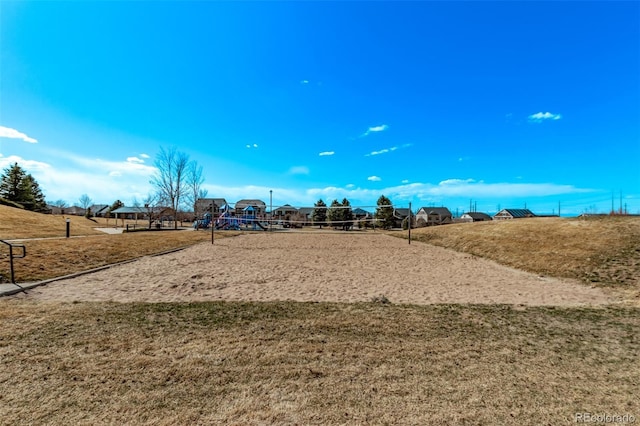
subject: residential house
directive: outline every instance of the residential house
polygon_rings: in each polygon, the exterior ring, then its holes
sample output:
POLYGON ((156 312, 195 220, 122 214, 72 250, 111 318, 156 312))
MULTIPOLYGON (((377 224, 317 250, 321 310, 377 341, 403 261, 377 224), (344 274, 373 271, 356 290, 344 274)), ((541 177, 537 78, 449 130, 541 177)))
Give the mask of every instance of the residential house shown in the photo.
POLYGON ((302 207, 304 208, 299 208, 297 214, 298 219, 304 223, 302 224, 306 226, 312 224, 312 219, 314 208, 306 207, 302 207))
POLYGON ((62 208, 63 212, 62 214, 70 215, 83 216, 86 214, 86 210, 84 208, 77 206, 73 206, 71 207, 67 207, 63 209, 62 208))
POLYGON ((106 204, 95 204, 89 207, 92 216, 95 217, 104 217, 105 213, 106 213, 110 206, 106 204))
POLYGON ((198 198, 194 206, 195 212, 196 217, 200 217, 206 213, 211 213, 213 208, 213 215, 218 216, 226 207, 228 205, 226 200, 223 198, 198 198))
POLYGON ((451 212, 448 208, 444 207, 421 207, 418 211, 416 215, 416 221, 419 226, 428 226, 448 224, 453 223, 453 216, 451 212))
MULTIPOLYGON (((394 208, 393 213, 394 223, 393 227, 402 227, 402 223, 410 214, 410 209, 406 208, 394 208)), ((413 224, 415 224, 415 217, 413 217, 412 220, 413 224)))
POLYGON ((493 220, 491 216, 485 213, 479 212, 468 212, 463 214, 460 218, 460 222, 472 222, 489 221, 493 220))
POLYGON ((506 220, 532 217, 536 217, 536 215, 528 209, 503 209, 497 213, 493 217, 494 220, 506 220))
POLYGON ((266 212, 266 205, 264 201, 253 199, 243 199, 236 202, 234 211, 236 216, 241 217, 244 213, 245 209, 250 206, 253 207, 256 218, 263 218, 266 212))
POLYGON ((288 220, 294 215, 298 214, 298 209, 288 204, 286 204, 273 210, 272 216, 274 220, 279 221, 284 220, 288 220))
POLYGON ((361 208, 356 208, 352 210, 353 215, 355 220, 359 220, 368 219, 372 218, 372 214, 369 212, 361 208))

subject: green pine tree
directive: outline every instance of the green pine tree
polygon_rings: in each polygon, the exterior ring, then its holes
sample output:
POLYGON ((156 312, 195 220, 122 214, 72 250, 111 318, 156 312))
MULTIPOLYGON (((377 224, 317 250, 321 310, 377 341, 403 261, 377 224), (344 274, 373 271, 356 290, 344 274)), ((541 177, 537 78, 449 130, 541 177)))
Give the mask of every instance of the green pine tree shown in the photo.
POLYGON ((312 220, 315 225, 319 225, 320 229, 322 229, 322 226, 326 224, 327 218, 327 208, 325 202, 321 199, 314 204, 314 210, 312 214, 312 220))
POLYGON ((345 197, 342 202, 341 216, 343 222, 342 226, 345 231, 350 229, 353 224, 353 212, 351 208, 350 203, 345 197))
POLYGON ((3 174, 0 178, 0 197, 18 204, 22 205, 25 209, 35 211, 46 211, 46 205, 45 198, 36 180, 16 163, 4 170, 3 174))
POLYGON ((393 207, 390 199, 383 195, 381 195, 377 201, 378 208, 377 208, 375 213, 375 217, 381 226, 385 229, 389 229, 393 227, 394 220, 393 215, 393 207))
POLYGON ((329 207, 327 216, 329 221, 332 226, 341 226, 342 216, 341 208, 341 204, 335 198, 329 207))

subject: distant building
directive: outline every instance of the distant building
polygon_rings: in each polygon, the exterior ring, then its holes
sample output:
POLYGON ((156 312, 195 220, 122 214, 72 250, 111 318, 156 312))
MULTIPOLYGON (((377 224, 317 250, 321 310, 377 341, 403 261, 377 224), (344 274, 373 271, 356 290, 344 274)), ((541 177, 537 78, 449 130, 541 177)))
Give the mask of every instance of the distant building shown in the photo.
POLYGON ((106 213, 110 206, 106 204, 95 204, 89 207, 92 216, 95 217, 104 217, 105 213, 106 213))
POLYGON ((528 209, 503 209, 497 213, 493 217, 494 220, 506 220, 532 217, 536 217, 536 215, 528 209))
POLYGON ((264 201, 255 199, 243 199, 236 202, 234 211, 236 216, 241 217, 244 213, 245 209, 250 206, 252 207, 255 214, 255 217, 260 218, 265 216, 266 210, 266 205, 264 201))
POLYGON ((468 212, 466 213, 462 214, 459 220, 461 222, 472 222, 489 221, 493 220, 491 216, 485 213, 479 212, 468 212))
POLYGON ((201 217, 205 213, 211 213, 213 208, 213 215, 216 216, 220 214, 223 209, 227 207, 227 201, 223 198, 200 198, 196 200, 194 207, 195 211, 194 213, 197 217, 201 217))
POLYGON ((421 207, 418 211, 416 215, 416 223, 420 226, 429 226, 438 225, 449 224, 453 222, 453 216, 451 212, 448 208, 444 207, 421 207))
POLYGON ((288 220, 294 215, 298 214, 298 209, 288 204, 286 204, 273 210, 272 216, 274 220, 282 220, 286 219, 288 220))

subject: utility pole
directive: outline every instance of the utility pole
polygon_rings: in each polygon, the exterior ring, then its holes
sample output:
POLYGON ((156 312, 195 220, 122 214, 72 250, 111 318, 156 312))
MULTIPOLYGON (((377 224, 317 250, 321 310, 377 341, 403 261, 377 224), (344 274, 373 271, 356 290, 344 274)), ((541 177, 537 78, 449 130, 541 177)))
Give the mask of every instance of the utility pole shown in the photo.
POLYGON ((619 208, 620 212, 618 213, 622 214, 623 210, 622 212, 622 192, 620 189, 620 206, 619 208))

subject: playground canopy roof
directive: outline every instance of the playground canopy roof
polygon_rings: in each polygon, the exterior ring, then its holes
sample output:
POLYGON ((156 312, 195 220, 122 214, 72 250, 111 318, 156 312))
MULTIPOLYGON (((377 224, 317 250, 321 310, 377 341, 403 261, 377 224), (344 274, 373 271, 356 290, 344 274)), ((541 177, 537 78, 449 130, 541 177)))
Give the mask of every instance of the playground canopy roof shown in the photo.
POLYGON ((156 207, 147 208, 143 207, 121 207, 112 211, 111 213, 116 215, 121 214, 145 214, 149 213, 149 209, 153 213, 159 213, 167 209, 167 207, 160 207, 156 206, 156 207))

